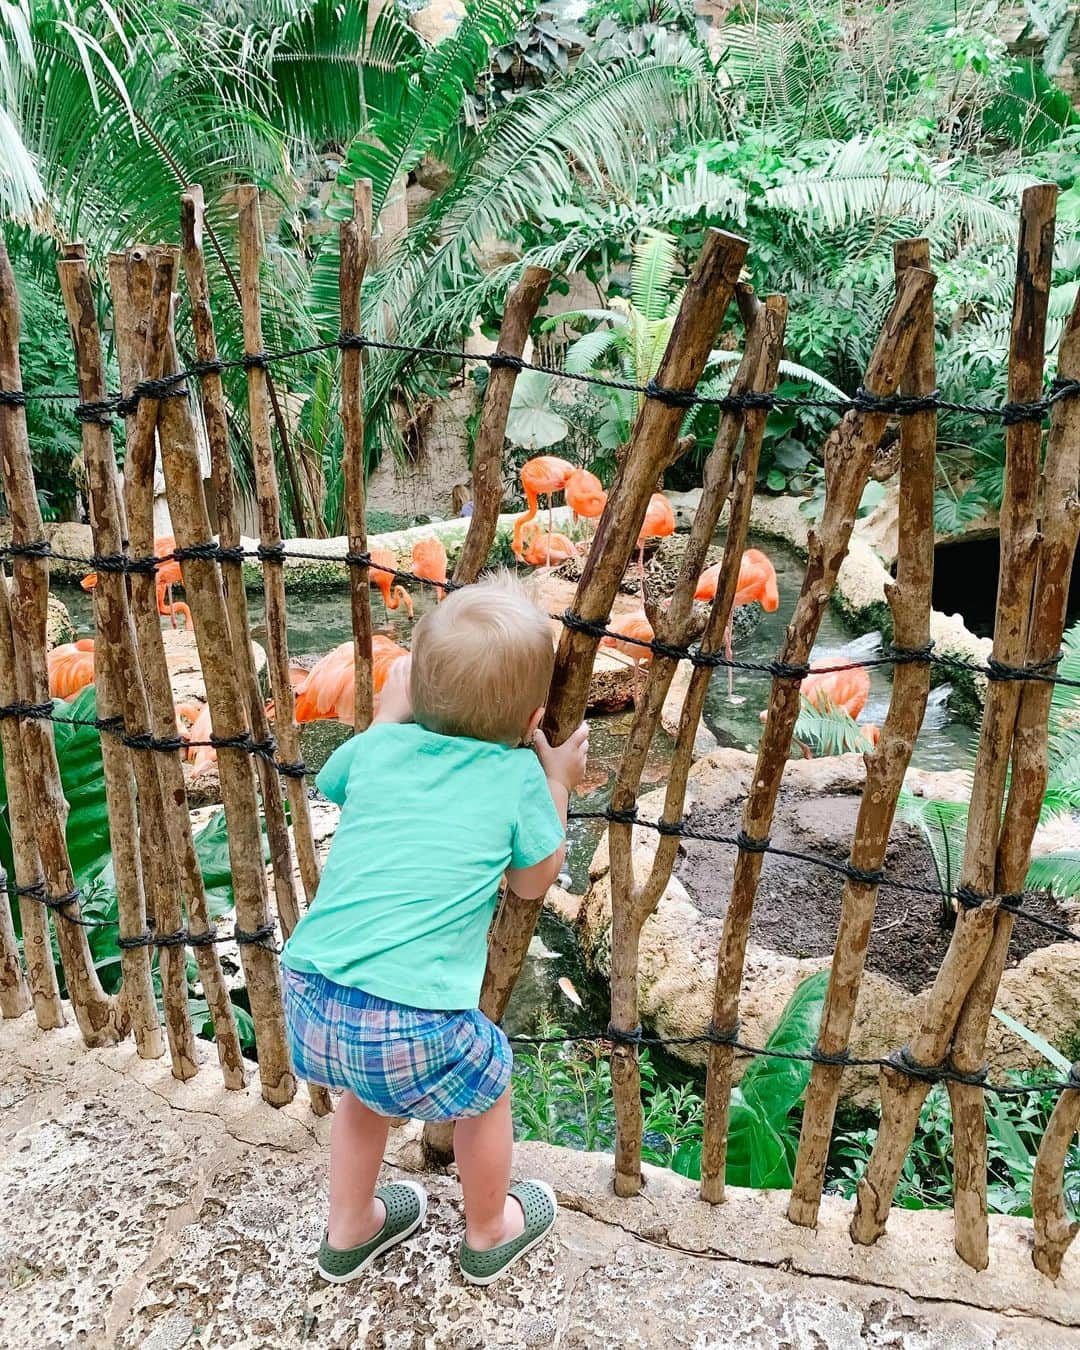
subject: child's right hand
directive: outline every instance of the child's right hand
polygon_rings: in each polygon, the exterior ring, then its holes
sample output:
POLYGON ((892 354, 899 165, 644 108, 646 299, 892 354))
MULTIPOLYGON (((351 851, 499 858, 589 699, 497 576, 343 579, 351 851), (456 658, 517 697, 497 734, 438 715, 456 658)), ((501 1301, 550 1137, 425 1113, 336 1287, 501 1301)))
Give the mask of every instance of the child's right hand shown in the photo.
POLYGON ((568 792, 573 791, 584 778, 588 751, 588 725, 583 722, 564 743, 557 747, 552 747, 541 729, 536 729, 533 738, 533 745, 548 778, 562 784, 568 792))

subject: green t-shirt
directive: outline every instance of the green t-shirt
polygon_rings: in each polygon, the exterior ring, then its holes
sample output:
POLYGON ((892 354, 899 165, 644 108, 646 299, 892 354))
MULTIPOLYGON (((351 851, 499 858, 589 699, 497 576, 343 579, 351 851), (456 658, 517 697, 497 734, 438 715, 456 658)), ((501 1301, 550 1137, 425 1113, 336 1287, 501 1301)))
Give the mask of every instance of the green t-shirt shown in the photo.
POLYGON ((486 938, 504 871, 537 864, 557 850, 565 834, 539 761, 531 750, 436 734, 415 723, 377 724, 344 744, 331 756, 316 780, 317 788, 343 808, 315 900, 284 948, 283 963, 296 971, 321 974, 336 983, 409 1006, 450 1011, 477 1007, 486 959, 486 938))

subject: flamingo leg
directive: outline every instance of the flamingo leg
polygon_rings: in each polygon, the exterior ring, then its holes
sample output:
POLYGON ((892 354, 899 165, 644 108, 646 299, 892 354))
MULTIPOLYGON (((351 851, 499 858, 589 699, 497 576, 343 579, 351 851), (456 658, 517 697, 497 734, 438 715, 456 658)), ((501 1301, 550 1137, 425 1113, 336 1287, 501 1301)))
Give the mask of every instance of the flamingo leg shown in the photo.
POLYGON ((549 527, 547 536, 546 555, 546 565, 549 569, 551 565, 551 540, 553 529, 553 507, 552 494, 548 492, 548 519, 549 527))
POLYGON ((414 618, 414 608, 412 599, 410 594, 404 586, 399 585, 395 587, 394 594, 395 602, 392 607, 396 609, 403 603, 410 621, 414 618))

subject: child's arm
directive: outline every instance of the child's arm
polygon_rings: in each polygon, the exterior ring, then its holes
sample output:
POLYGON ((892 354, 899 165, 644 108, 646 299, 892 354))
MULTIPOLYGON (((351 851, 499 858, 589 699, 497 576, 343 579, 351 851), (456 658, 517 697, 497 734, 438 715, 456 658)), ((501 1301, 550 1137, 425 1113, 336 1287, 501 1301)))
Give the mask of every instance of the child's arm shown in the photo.
MULTIPOLYGON (((565 830, 570 792, 579 784, 584 775, 588 748, 588 727, 584 723, 560 747, 552 748, 541 730, 537 730, 534 736, 534 747, 546 775, 548 788, 559 818, 565 830)), ((559 876, 565 857, 566 849, 565 840, 550 856, 528 867, 508 869, 506 875, 509 888, 524 900, 540 899, 559 876)))
POLYGON ((373 723, 403 723, 412 721, 412 710, 410 684, 411 666, 411 656, 402 656, 392 663, 387 674, 387 678, 379 696, 378 709, 373 719, 373 723))

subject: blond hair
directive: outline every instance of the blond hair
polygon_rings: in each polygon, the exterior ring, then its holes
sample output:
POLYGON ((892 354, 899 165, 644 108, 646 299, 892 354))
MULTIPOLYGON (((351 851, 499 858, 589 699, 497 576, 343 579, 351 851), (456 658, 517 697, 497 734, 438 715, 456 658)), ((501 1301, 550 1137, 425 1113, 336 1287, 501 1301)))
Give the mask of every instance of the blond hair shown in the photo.
POLYGON ((553 641, 547 617, 532 601, 526 588, 510 572, 500 573, 452 593, 417 623, 412 644, 411 693, 414 719, 431 731, 509 745, 520 744, 532 713, 546 701, 554 660, 553 641))

